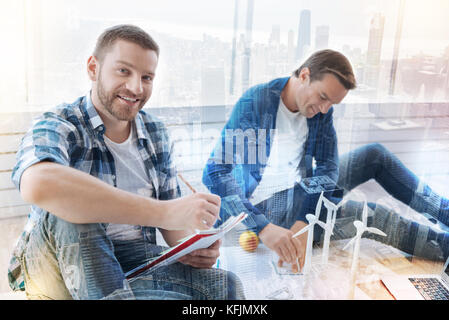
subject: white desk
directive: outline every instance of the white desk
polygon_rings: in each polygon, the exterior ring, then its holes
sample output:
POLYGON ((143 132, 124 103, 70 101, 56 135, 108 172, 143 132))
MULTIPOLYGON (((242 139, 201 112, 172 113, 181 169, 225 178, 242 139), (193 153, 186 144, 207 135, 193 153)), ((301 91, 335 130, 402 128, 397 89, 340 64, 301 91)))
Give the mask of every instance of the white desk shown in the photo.
MULTIPOLYGON (((221 247, 220 268, 234 272, 243 282, 246 298, 262 300, 269 299, 305 299, 310 300, 321 299, 346 299, 350 298, 351 287, 350 270, 352 259, 352 249, 341 250, 349 240, 332 241, 329 250, 329 260, 327 265, 321 264, 321 248, 315 247, 312 260, 312 271, 307 275, 297 275, 279 274, 273 264, 277 262, 277 256, 261 243, 254 253, 249 253, 237 246, 225 246, 221 247)), ((379 280, 381 275, 402 274, 412 273, 417 274, 424 274, 437 273, 442 268, 442 263, 427 261, 415 257, 411 257, 403 252, 373 240, 362 238, 360 250, 359 268, 354 289, 354 299, 360 300, 371 299, 394 299, 379 280)))

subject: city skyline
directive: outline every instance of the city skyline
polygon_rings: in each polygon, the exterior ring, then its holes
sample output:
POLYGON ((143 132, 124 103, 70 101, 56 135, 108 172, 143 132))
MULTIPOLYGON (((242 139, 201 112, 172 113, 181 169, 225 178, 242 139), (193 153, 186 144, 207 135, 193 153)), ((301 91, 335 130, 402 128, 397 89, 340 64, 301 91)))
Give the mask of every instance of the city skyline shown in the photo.
MULTIPOLYGON (((208 34, 219 38, 224 41, 232 41, 234 20, 234 1, 204 0, 195 0, 187 3, 183 1, 172 1, 162 2, 138 0, 128 1, 128 6, 117 0, 107 2, 110 6, 106 8, 102 1, 94 1, 82 0, 76 2, 56 0, 45 0, 43 3, 46 14, 49 18, 63 14, 76 20, 77 17, 94 20, 129 20, 142 21, 149 25, 151 30, 177 35, 182 38, 193 40, 201 40, 203 31, 207 30, 208 34), (138 7, 140 10, 120 10, 124 7, 138 7), (88 6, 91 10, 83 10, 88 6), (202 11, 198 13, 200 7, 202 11)), ((394 40, 399 0, 345 0, 345 6, 331 0, 309 1, 284 0, 282 7, 272 0, 257 0, 254 4, 254 17, 252 33, 253 42, 263 43, 267 41, 273 25, 279 25, 281 32, 280 43, 287 44, 287 32, 291 29, 297 32, 299 15, 302 10, 309 10, 313 13, 311 33, 315 33, 314 27, 320 25, 329 25, 338 42, 342 39, 350 39, 345 43, 362 43, 367 36, 372 15, 378 11, 386 17, 385 36, 394 40), (342 17, 350 18, 350 21, 342 21, 342 17)), ((440 48, 428 48, 432 54, 439 50, 444 50, 444 44, 449 38, 449 31, 441 32, 449 29, 449 21, 446 17, 449 13, 449 1, 441 0, 428 0, 425 7, 420 0, 406 0, 403 40, 407 44, 410 37, 412 41, 416 39, 428 44, 433 43, 440 44, 440 48), (419 18, 420 24, 412 23, 419 18)), ((239 33, 244 32, 246 15, 247 0, 239 0, 240 5, 239 20, 239 33)), ((409 49, 414 50, 419 49, 419 45, 410 45, 409 49)), ((386 43, 386 48, 393 47, 393 40, 391 44, 386 43)))
MULTIPOLYGON (((361 28, 365 34, 357 41, 352 41, 349 35, 338 35, 342 28, 330 22, 322 23, 322 11, 302 8, 311 5, 302 0, 295 15, 295 27, 286 29, 282 19, 276 19, 272 25, 263 25, 268 31, 261 39, 258 33, 260 29, 261 8, 270 1, 253 1, 242 0, 230 1, 231 12, 228 17, 225 9, 223 14, 233 37, 221 37, 215 34, 216 28, 202 28, 199 39, 186 38, 182 32, 170 33, 170 29, 157 30, 152 19, 143 20, 138 13, 132 18, 123 17, 119 20, 112 15, 107 18, 93 18, 94 14, 82 15, 78 5, 65 6, 52 0, 26 1, 28 5, 25 11, 28 31, 24 32, 26 48, 17 44, 17 58, 26 63, 20 65, 26 75, 24 80, 18 77, 5 86, 1 93, 0 105, 5 105, 5 101, 17 101, 6 94, 11 92, 10 88, 21 88, 13 92, 18 96, 27 95, 26 103, 33 105, 48 105, 61 99, 68 100, 70 94, 84 94, 90 86, 84 68, 85 61, 90 54, 99 33, 108 26, 119 23, 134 23, 145 29, 159 42, 161 49, 157 79, 150 104, 160 106, 182 106, 218 103, 232 104, 248 86, 267 81, 278 76, 288 76, 302 61, 295 58, 298 41, 301 12, 309 11, 308 25, 310 36, 307 55, 314 50, 326 47, 341 51, 349 57, 354 67, 359 86, 345 101, 364 99, 387 99, 388 94, 384 82, 388 85, 393 55, 394 32, 386 30, 396 24, 397 18, 388 12, 398 13, 390 6, 379 11, 373 11, 376 7, 366 8, 362 15, 368 22, 368 28, 361 28), (381 32, 374 33, 373 22, 374 17, 381 17, 381 32), (75 88, 65 85, 63 80, 69 73, 75 88), (370 72, 376 79, 383 79, 377 87, 378 80, 368 81, 370 72), (253 11, 250 15, 247 7, 252 1, 253 11), (216 79, 217 88, 206 79, 216 79), (231 90, 231 72, 233 72, 234 82, 231 90), (217 100, 209 93, 204 90, 216 93, 217 100), (56 3, 52 12, 46 9, 56 3), (240 5, 236 12, 235 3, 240 5), (347 41, 340 41, 343 36, 347 41), (370 65, 375 67, 369 71, 370 65)), ((411 51, 407 44, 407 32, 403 32, 399 53, 399 69, 396 80, 397 85, 396 98, 405 95, 405 99, 434 99, 447 99, 448 94, 440 93, 445 88, 429 89, 436 83, 448 83, 447 76, 441 80, 441 72, 444 68, 444 55, 449 56, 449 37, 445 41, 445 47, 434 54, 423 45, 420 52, 411 51), (410 83, 410 74, 416 83, 410 83)), ((15 68, 12 64, 5 66, 6 70, 15 68)), ((404 31, 407 30, 407 19, 404 20, 404 31)), ((141 1, 130 1, 136 5, 141 1)), ((399 1, 391 1, 397 6, 399 1)), ((274 8, 274 13, 282 9, 274 8)))

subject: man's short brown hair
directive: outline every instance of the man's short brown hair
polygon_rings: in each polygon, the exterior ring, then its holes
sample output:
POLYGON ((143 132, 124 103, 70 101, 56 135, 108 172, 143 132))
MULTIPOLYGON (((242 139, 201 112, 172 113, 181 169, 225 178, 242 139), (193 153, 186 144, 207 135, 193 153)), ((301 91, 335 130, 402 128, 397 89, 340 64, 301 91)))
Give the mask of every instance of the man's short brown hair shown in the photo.
POLYGON ((310 70, 310 81, 312 82, 316 80, 322 80, 324 75, 329 73, 334 75, 344 87, 348 90, 354 89, 356 86, 356 81, 352 67, 348 59, 342 54, 336 51, 328 49, 321 50, 314 53, 296 70, 292 73, 298 78, 301 70, 306 67, 310 70))
POLYGON ((123 40, 131 42, 136 44, 145 49, 154 50, 159 57, 159 46, 149 34, 142 29, 136 26, 127 24, 113 26, 107 29, 100 35, 97 41, 93 54, 95 57, 101 61, 104 57, 106 53, 114 43, 115 41, 119 40, 123 40))

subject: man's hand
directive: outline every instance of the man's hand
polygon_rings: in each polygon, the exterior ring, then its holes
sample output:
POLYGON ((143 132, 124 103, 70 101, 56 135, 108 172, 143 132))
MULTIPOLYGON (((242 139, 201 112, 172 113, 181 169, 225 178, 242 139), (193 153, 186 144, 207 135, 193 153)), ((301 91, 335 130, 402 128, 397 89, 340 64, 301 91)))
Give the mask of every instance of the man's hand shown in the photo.
MULTIPOLYGON (((297 259, 297 263, 292 263, 292 272, 296 273, 298 272, 303 268, 305 260, 305 256, 307 241, 307 235, 308 231, 307 231, 293 239, 297 239, 300 243, 300 254, 297 259), (297 268, 299 267, 300 269, 297 268)), ((292 231, 293 235, 295 234, 307 225, 305 222, 301 221, 297 221, 290 229, 292 231)), ((279 259, 278 264, 279 268, 280 267, 282 266, 284 261, 281 259, 279 259)))
POLYGON ((215 263, 220 254, 219 249, 221 245, 221 241, 220 239, 215 242, 209 247, 204 249, 199 249, 192 252, 178 259, 179 262, 190 265, 196 268, 211 268, 215 263))
POLYGON ((221 200, 219 196, 213 194, 201 193, 195 193, 190 195, 172 200, 166 201, 166 222, 163 227, 164 229, 173 230, 193 229, 206 230, 212 227, 215 223, 219 215, 221 200))
POLYGON ((280 261, 284 261, 292 264, 296 264, 297 258, 301 256, 303 251, 301 243, 298 238, 292 238, 294 233, 290 230, 270 223, 259 233, 259 237, 264 244, 270 249, 276 252, 280 259, 280 261))

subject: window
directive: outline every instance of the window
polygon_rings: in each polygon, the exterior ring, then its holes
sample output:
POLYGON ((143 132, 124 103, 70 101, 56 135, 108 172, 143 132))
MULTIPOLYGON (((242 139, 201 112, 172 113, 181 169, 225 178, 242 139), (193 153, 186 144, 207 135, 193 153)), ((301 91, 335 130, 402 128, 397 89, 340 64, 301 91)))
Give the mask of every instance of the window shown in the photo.
POLYGON ((134 23, 144 28, 161 44, 161 54, 155 90, 150 102, 152 106, 194 106, 233 103, 248 86, 266 81, 277 76, 289 75, 310 52, 327 47, 342 51, 350 58, 356 72, 359 87, 347 97, 347 101, 415 101, 432 102, 448 100, 448 63, 449 51, 447 14, 449 10, 447 1, 431 0, 425 5, 419 0, 369 1, 347 1, 343 4, 333 1, 284 1, 281 6, 274 1, 265 0, 251 1, 139 1, 88 1, 25 0, 4 2, 2 13, 2 37, 8 45, 2 52, 2 69, 6 72, 7 80, 1 90, 0 110, 33 110, 50 106, 83 94, 90 88, 85 71, 85 63, 93 48, 97 36, 105 27, 120 23, 134 23))
MULTIPOLYGON (((449 1, 445 0, 316 0, 225 0, 126 0, 4 0, 0 12, 2 48, 0 55, 1 80, 0 91, 0 219, 27 215, 28 208, 11 182, 10 178, 20 140, 29 127, 34 116, 63 102, 71 102, 90 91, 90 83, 86 71, 86 62, 92 52, 98 35, 107 27, 123 23, 139 25, 155 38, 161 49, 153 93, 146 107, 166 122, 175 145, 178 167, 197 190, 201 190, 201 172, 234 104, 248 87, 279 77, 289 76, 313 51, 329 48, 343 52, 352 63, 358 85, 334 111, 334 121, 338 136, 339 152, 343 153, 371 142, 380 142, 394 153, 405 165, 442 195, 449 197, 447 183, 449 176, 449 17, 449 1)), ((385 195, 379 186, 368 185, 368 195, 376 201, 385 195)))

